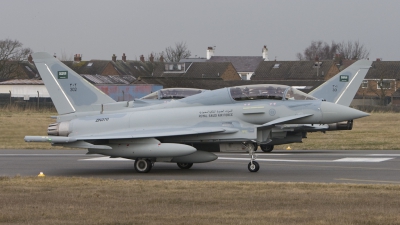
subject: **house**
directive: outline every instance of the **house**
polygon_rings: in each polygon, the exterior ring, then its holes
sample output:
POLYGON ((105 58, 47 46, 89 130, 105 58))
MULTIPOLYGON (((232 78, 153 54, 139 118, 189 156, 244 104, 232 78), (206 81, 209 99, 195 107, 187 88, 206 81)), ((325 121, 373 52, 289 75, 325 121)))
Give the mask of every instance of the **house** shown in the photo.
POLYGON ((373 62, 361 86, 356 95, 357 100, 356 105, 372 104, 373 105, 385 105, 390 104, 392 99, 397 100, 392 103, 398 105, 398 90, 400 86, 400 61, 382 61, 379 59, 373 62))
POLYGON ((268 61, 268 50, 265 45, 262 50, 262 56, 214 56, 215 51, 215 47, 208 47, 206 53, 206 58, 189 58, 181 59, 179 63, 184 63, 186 64, 196 62, 213 62, 215 63, 228 62, 232 63, 233 66, 239 75, 242 80, 249 80, 258 66, 260 62, 264 61, 268 61))
POLYGON ((156 66, 157 66, 158 62, 151 61, 145 62, 142 54, 139 61, 128 60, 124 52, 121 60, 117 60, 117 56, 114 54, 112 55, 111 60, 98 60, 82 61, 82 56, 79 54, 74 55, 74 61, 63 61, 64 65, 65 64, 79 74, 104 75, 130 75, 136 78, 142 76, 149 76, 153 73, 156 66))
POLYGON ((167 62, 162 65, 159 65, 155 70, 152 76, 159 77, 175 77, 198 78, 220 78, 224 80, 241 80, 241 78, 233 66, 231 62, 167 62))
POLYGON ((268 50, 266 46, 264 46, 262 50, 262 56, 214 56, 214 50, 211 46, 207 50, 207 61, 210 62, 231 62, 235 68, 242 80, 250 80, 252 75, 253 75, 259 64, 263 61, 268 61, 268 50))
POLYGON ((335 75, 339 72, 339 68, 336 65, 332 59, 327 61, 262 61, 259 65, 255 71, 255 74, 251 78, 251 80, 265 81, 272 80, 308 80, 312 81, 317 80, 327 80, 335 75))

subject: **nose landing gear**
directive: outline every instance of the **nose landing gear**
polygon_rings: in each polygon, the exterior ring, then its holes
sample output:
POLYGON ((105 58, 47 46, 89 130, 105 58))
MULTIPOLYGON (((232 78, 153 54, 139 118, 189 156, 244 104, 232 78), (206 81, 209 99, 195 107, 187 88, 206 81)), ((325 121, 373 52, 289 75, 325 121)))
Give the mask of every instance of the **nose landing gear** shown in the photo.
POLYGON ((257 154, 256 156, 255 152, 257 148, 255 144, 251 142, 247 142, 242 144, 244 145, 244 146, 249 153, 251 160, 248 165, 248 170, 251 172, 256 172, 258 171, 260 167, 258 162, 255 161, 256 157, 257 159, 257 154))

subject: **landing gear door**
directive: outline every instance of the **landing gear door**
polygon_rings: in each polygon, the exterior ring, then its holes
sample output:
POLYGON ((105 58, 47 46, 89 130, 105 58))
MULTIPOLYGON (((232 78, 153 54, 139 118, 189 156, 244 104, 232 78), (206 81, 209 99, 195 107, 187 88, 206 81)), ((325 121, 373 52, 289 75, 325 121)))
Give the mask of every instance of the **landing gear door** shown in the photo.
POLYGON ((266 129, 261 128, 257 128, 257 143, 267 143, 271 141, 271 132, 272 128, 266 129))

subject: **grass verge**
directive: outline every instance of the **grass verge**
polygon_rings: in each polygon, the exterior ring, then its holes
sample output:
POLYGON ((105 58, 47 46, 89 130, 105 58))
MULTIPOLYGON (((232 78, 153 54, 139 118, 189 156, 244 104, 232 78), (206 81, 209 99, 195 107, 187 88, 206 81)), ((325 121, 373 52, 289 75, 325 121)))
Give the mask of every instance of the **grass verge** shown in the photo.
POLYGON ((129 224, 287 224, 400 224, 400 185, 368 185, 299 183, 251 182, 178 181, 109 180, 89 178, 31 177, 1 177, 0 182, 0 223, 15 224, 129 224))

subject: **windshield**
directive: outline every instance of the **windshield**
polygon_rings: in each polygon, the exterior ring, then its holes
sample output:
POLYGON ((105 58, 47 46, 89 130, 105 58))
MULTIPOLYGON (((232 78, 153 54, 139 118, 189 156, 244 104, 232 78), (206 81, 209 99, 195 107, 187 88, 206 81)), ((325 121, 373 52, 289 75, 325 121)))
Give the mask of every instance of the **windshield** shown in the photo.
POLYGON ((284 85, 266 84, 261 85, 252 85, 232 87, 230 89, 230 93, 233 99, 237 101, 250 100, 264 99, 279 100, 316 100, 318 99, 297 89, 289 86, 284 85))
POLYGON ((281 85, 250 85, 246 86, 243 86, 231 87, 230 90, 231 95, 233 99, 237 101, 246 100, 268 99, 275 100, 282 100, 284 96, 285 91, 290 88, 289 86, 281 85))
POLYGON ((180 99, 197 94, 202 92, 204 90, 202 89, 201 89, 181 88, 171 88, 167 89, 162 89, 141 98, 142 99, 180 99))

